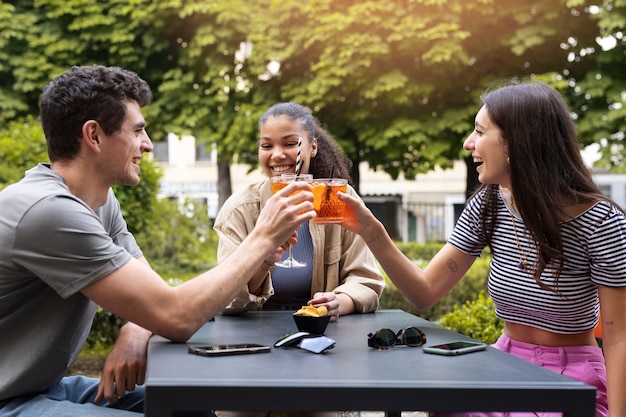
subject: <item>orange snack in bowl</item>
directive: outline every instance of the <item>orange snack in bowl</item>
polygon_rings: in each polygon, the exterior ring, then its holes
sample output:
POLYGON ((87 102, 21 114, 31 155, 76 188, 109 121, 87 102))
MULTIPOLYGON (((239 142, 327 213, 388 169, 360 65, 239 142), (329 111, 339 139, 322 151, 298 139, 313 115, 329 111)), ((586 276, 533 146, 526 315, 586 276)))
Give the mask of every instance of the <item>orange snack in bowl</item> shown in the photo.
POLYGON ((309 305, 305 306, 302 306, 299 310, 294 313, 294 315, 306 316, 311 317, 322 317, 328 314, 327 308, 324 306, 316 307, 309 305))

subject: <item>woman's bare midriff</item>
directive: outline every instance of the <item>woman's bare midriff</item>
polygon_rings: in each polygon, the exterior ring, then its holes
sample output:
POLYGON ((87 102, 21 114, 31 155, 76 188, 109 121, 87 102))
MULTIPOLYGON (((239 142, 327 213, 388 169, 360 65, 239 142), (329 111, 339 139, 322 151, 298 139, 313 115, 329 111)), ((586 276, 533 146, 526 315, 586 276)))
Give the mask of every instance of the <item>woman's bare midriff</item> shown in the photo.
POLYGON ((527 343, 545 346, 597 346, 597 342, 592 330, 583 333, 573 334, 558 334, 520 324, 505 322, 504 327, 504 334, 514 340, 527 343))

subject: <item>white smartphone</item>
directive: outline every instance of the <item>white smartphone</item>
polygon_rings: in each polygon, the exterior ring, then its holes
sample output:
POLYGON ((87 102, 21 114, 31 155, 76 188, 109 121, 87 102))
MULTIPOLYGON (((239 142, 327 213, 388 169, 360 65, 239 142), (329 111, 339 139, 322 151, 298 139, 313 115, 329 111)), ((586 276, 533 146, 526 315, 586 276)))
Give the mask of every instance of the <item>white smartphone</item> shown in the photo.
POLYGON ((460 341, 451 342, 435 345, 424 346, 423 351, 427 353, 437 354, 441 355, 452 356, 464 354, 479 351, 485 350, 487 348, 487 344, 478 342, 460 341))
POLYGON ((263 353, 270 352, 270 347, 258 344, 250 343, 242 343, 238 344, 211 345, 205 346, 188 346, 188 353, 206 356, 232 355, 239 354, 263 353))

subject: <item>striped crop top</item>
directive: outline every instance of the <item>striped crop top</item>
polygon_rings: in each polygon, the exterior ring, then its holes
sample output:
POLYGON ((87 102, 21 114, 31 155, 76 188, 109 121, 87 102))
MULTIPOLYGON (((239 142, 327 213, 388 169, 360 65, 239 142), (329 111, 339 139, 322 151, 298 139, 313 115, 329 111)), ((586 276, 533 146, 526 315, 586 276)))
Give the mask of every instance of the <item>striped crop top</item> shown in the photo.
MULTIPOLYGON (((599 303, 597 286, 616 287, 626 287, 626 219, 621 212, 606 201, 600 201, 578 216, 561 224, 563 237, 565 260, 564 267, 558 282, 558 289, 563 295, 542 289, 533 278, 532 267, 520 269, 520 260, 525 256, 530 266, 534 265, 537 259, 537 250, 521 218, 511 214, 500 193, 491 246, 492 257, 488 285, 489 293, 496 306, 496 315, 503 320, 530 326, 559 334, 575 334, 593 329, 597 325, 599 314, 599 303), (520 245, 519 250, 516 244, 516 234, 520 245)), ((464 209, 448 242, 464 253, 479 256, 486 245, 480 219, 480 204, 486 193, 482 192, 475 196, 464 209)), ((553 270, 547 267, 541 278, 546 285, 554 288, 553 270)))

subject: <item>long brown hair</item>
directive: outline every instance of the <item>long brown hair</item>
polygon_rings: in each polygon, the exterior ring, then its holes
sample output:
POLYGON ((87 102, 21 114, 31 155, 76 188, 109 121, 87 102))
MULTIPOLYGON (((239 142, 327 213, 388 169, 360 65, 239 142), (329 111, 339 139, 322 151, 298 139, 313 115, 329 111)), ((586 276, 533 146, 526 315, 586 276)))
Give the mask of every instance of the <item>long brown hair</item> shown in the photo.
MULTIPOLYGON (((587 204, 600 200, 606 200, 621 210, 618 205, 603 195, 595 183, 581 156, 575 126, 563 97, 554 89, 545 83, 516 81, 481 96, 491 120, 499 129, 508 150, 512 193, 517 208, 538 249, 538 260, 534 270, 534 278, 542 288, 558 292, 558 279, 562 271, 565 258, 560 223, 569 216, 565 209, 576 204, 587 204), (549 287, 541 281, 541 273, 549 266, 554 268, 555 288, 549 287)), ((498 196, 498 185, 482 185, 480 189, 487 191, 482 210, 483 225, 489 244, 492 236, 498 196)))

